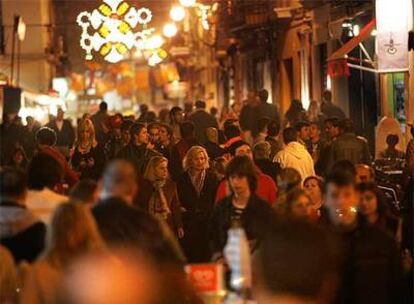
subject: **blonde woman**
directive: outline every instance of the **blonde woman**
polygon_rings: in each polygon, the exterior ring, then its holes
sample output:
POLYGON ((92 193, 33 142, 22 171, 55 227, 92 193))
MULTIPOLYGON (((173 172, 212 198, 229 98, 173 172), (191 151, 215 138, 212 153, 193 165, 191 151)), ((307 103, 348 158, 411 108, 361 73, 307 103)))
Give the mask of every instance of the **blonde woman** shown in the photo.
POLYGON ((58 206, 54 213, 51 224, 50 236, 45 253, 38 261, 33 264, 26 277, 24 286, 21 295, 20 303, 57 303, 58 290, 66 267, 75 259, 86 253, 102 250, 104 247, 103 242, 97 228, 94 218, 87 207, 79 204, 66 203, 58 206))
POLYGON ((139 191, 135 201, 139 208, 147 211, 154 216, 161 220, 166 222, 179 239, 184 237, 184 231, 181 216, 181 208, 177 193, 177 188, 175 183, 169 178, 168 165, 168 160, 162 156, 153 156, 149 161, 143 176, 139 183, 139 191))
POLYGON ((183 223, 186 234, 182 242, 183 248, 190 263, 200 263, 209 261, 211 254, 209 246, 208 230, 209 220, 213 210, 215 196, 219 181, 216 175, 209 169, 209 159, 206 150, 200 146, 194 146, 189 149, 184 158, 183 165, 185 171, 182 175, 178 182, 180 186, 178 190, 179 199, 183 208, 183 223))
POLYGON ((77 134, 77 140, 75 144, 74 152, 71 159, 71 163, 74 169, 78 171, 80 174, 81 179, 87 178, 95 180, 99 179, 103 171, 105 163, 105 156, 103 147, 98 144, 95 137, 95 130, 92 121, 89 119, 82 119, 78 125, 77 134))

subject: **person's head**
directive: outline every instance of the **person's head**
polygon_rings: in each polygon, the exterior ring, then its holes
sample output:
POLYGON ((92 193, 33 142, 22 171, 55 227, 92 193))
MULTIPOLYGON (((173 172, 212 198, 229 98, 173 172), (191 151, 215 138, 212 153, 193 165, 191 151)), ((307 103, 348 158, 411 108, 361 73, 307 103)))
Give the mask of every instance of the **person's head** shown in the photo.
POLYGON ((236 137, 239 137, 241 134, 240 128, 236 125, 232 124, 225 124, 224 127, 224 134, 227 140, 229 140, 236 137))
POLYGON ((355 166, 351 161, 347 160, 343 160, 336 162, 329 171, 329 174, 334 175, 337 173, 343 173, 347 174, 351 176, 355 179, 357 174, 355 166))
POLYGON ((285 168, 283 169, 282 169, 277 177, 277 184, 278 188, 280 191, 285 193, 293 189, 297 188, 301 186, 301 176, 298 171, 292 168, 285 168))
POLYGON ((25 152, 23 148, 23 147, 18 146, 13 149, 12 156, 10 162, 12 165, 19 166, 24 166, 26 165, 28 160, 25 152))
POLYGON ((184 112, 187 113, 191 113, 193 110, 193 106, 194 108, 193 102, 189 101, 188 101, 184 103, 184 112))
POLYGON ((303 110, 303 106, 301 101, 297 99, 293 99, 291 102, 290 109, 295 111, 299 111, 303 110))
POLYGON ((311 118, 318 118, 316 117, 319 114, 320 110, 319 102, 315 100, 311 100, 309 105, 308 112, 310 116, 314 116, 314 117, 311 118))
POLYGON ((248 193, 252 193, 256 190, 257 184, 257 174, 252 161, 250 158, 244 155, 245 156, 237 156, 232 159, 228 164, 226 170, 226 177, 229 182, 231 190, 236 196, 244 195, 248 193))
POLYGON ((299 188, 291 190, 287 194, 285 204, 285 215, 292 218, 301 219, 305 220, 309 219, 312 213, 313 209, 313 205, 312 201, 310 197, 305 190, 299 188))
POLYGON ((130 130, 131 126, 135 123, 131 120, 127 119, 123 121, 121 125, 121 133, 122 141, 126 144, 128 144, 129 143, 131 139, 131 135, 130 130))
POLYGON ((1 189, 0 204, 4 201, 12 201, 22 205, 24 205, 27 193, 27 181, 26 176, 23 171, 17 169, 5 167, 0 172, 0 183, 1 189))
POLYGON ((56 143, 57 138, 56 135, 55 131, 53 129, 46 127, 41 127, 36 133, 36 141, 38 145, 50 146, 54 146, 56 143))
POLYGON ((365 164, 357 164, 355 167, 356 171, 355 180, 357 184, 361 183, 374 182, 375 180, 375 173, 373 168, 365 164))
POLYGON ((69 196, 71 200, 84 204, 91 207, 92 206, 99 201, 99 196, 98 185, 96 181, 89 179, 81 179, 70 191, 69 196))
POLYGON ((205 130, 206 133, 206 137, 209 142, 213 143, 218 144, 219 140, 219 136, 218 131, 217 129, 213 127, 210 127, 205 130))
POLYGON ((91 145, 93 145, 96 143, 95 130, 94 126, 91 120, 87 119, 83 120, 81 120, 78 126, 77 132, 78 136, 78 141, 81 142, 87 142, 91 145))
POLYGON ((108 108, 108 104, 104 101, 102 101, 99 105, 99 111, 103 112, 107 112, 108 108))
POLYGON ((171 127, 169 125, 165 124, 160 124, 159 127, 159 135, 160 143, 164 145, 167 145, 171 143, 173 135, 173 131, 171 127))
POLYGON ((113 197, 118 197, 124 200, 125 203, 132 204, 134 198, 137 193, 138 189, 137 182, 137 177, 135 169, 131 163, 127 161, 123 160, 116 160, 108 164, 105 170, 103 175, 102 182, 102 188, 101 198, 105 199, 113 197))
POLYGON ((217 116, 218 112, 218 108, 216 107, 211 107, 210 110, 210 114, 215 117, 217 116))
POLYGON ((206 149, 200 146, 192 146, 187 152, 183 160, 183 167, 185 171, 201 171, 206 169, 209 168, 209 160, 208 155, 206 149))
POLYGON ((295 128, 297 132, 298 136, 302 141, 306 141, 309 140, 310 131, 309 128, 309 123, 304 121, 300 122, 295 125, 295 128))
POLYGON ((358 201, 353 176, 344 172, 334 172, 327 176, 324 191, 324 201, 329 213, 330 221, 336 226, 345 227, 352 227, 356 222, 358 201))
POLYGON ((262 103, 266 103, 269 95, 268 91, 265 89, 261 89, 258 93, 258 95, 260 99, 260 100, 262 103))
POLYGON ((256 144, 253 149, 254 157, 255 160, 264 159, 270 159, 271 150, 271 146, 269 142, 265 141, 263 141, 256 144))
POLYGON ((227 164, 228 164, 228 160, 224 157, 218 157, 212 161, 212 170, 215 174, 216 175, 218 180, 222 180, 225 177, 227 164))
POLYGON ((313 207, 314 209, 318 209, 321 207, 323 198, 323 193, 324 183, 323 179, 317 176, 310 176, 304 179, 303 185, 304 189, 310 197, 312 201, 313 207))
POLYGON ((386 141, 388 148, 395 149, 395 148, 399 141, 399 139, 398 135, 394 134, 391 134, 387 135, 386 141))
POLYGON ((166 181, 169 175, 168 168, 168 159, 162 156, 153 156, 149 161, 146 167, 144 174, 144 178, 152 182, 157 181, 166 181))
POLYGON ((123 123, 123 118, 122 114, 118 113, 116 114, 111 116, 108 121, 108 126, 109 124, 110 129, 118 135, 122 134, 121 133, 121 127, 123 123))
POLYGON ((149 138, 147 129, 145 125, 141 123, 135 123, 131 125, 130 130, 131 140, 135 145, 148 144, 149 142, 149 138))
POLYGON ((54 190, 57 185, 62 181, 63 177, 63 169, 60 163, 54 158, 48 154, 44 153, 37 153, 32 159, 29 165, 28 172, 28 189, 41 190, 44 188, 48 188, 54 190))
POLYGON ((267 133, 268 131, 268 125, 270 121, 268 118, 264 117, 264 118, 259 119, 257 122, 259 132, 263 133, 267 133))
POLYGON ((206 108, 206 103, 202 100, 197 100, 195 103, 195 108, 198 109, 205 110, 206 108))
POLYGON ((147 128, 148 129, 149 139, 151 143, 156 144, 160 143, 160 125, 157 123, 150 123, 147 128))
POLYGON ((330 139, 333 139, 339 136, 340 132, 339 127, 339 119, 337 118, 329 118, 324 121, 325 129, 325 131, 328 135, 330 139))
POLYGON ((183 112, 182 108, 178 107, 179 106, 175 106, 171 108, 170 113, 170 122, 174 124, 178 124, 178 123, 182 122, 183 118, 183 112))
POLYGON ((193 123, 189 121, 182 121, 179 126, 180 130, 180 134, 183 139, 185 139, 189 140, 194 139, 195 135, 195 127, 193 123))
POLYGON ((146 114, 146 119, 145 119, 147 123, 151 123, 156 122, 157 118, 157 116, 155 112, 153 111, 148 111, 146 114))
POLYGON ((329 90, 325 90, 323 93, 323 100, 327 103, 332 103, 332 92, 329 90))
POLYGON ((258 103, 259 102, 260 102, 256 91, 249 91, 247 95, 247 101, 248 105, 252 106, 256 106, 258 103))
POLYGON ((319 124, 315 122, 311 122, 309 128, 309 136, 311 140, 319 140, 320 138, 321 132, 319 124))
POLYGON ((298 133, 294 128, 290 127, 283 129, 283 140, 285 144, 286 145, 292 142, 297 141, 298 137, 298 133))
POLYGON ((352 120, 350 119, 343 119, 339 121, 339 130, 341 134, 344 133, 354 133, 354 125, 352 120))
POLYGON ((258 303, 282 303, 281 299, 294 299, 291 303, 330 303, 337 287, 331 283, 337 280, 339 262, 338 249, 337 245, 327 232, 323 228, 304 221, 286 221, 274 220, 264 236, 258 251, 253 260, 253 279, 256 283, 253 290, 258 303))
POLYGON ((356 188, 359 194, 359 205, 358 210, 361 215, 365 218, 375 215, 382 216, 385 212, 385 206, 379 195, 379 191, 376 184, 372 182, 362 183, 357 185, 356 188))
POLYGON ((140 104, 139 108, 140 110, 141 115, 144 114, 146 114, 149 110, 149 108, 147 104, 140 104))
POLYGON ((102 249, 104 245, 95 221, 89 209, 84 205, 72 203, 65 203, 56 207, 52 219, 50 229, 50 236, 46 251, 46 257, 56 266, 60 268, 66 266, 77 257, 88 252, 102 249))
POLYGON ((58 108, 57 110, 57 114, 56 119, 59 120, 63 120, 64 118, 64 112, 62 108, 58 108))
POLYGON ((267 130, 268 136, 275 137, 277 137, 279 135, 280 129, 280 125, 278 121, 274 120, 270 120, 268 124, 267 125, 267 130))
POLYGON ((247 142, 240 140, 239 140, 230 145, 230 146, 228 149, 228 150, 232 157, 239 156, 246 156, 253 160, 253 153, 251 147, 247 142))
POLYGON ((1 263, 0 272, 0 303, 15 303, 17 297, 16 290, 18 286, 17 281, 17 270, 13 256, 6 247, 0 246, 0 259, 1 263))
POLYGON ((33 117, 31 116, 27 116, 26 118, 26 122, 28 126, 29 126, 33 125, 35 121, 33 117))

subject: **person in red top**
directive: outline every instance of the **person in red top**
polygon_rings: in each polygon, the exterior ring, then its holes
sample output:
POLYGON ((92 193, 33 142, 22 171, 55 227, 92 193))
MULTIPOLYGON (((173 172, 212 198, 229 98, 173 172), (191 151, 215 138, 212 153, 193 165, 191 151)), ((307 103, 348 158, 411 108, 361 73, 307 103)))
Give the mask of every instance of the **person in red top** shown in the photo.
MULTIPOLYGON (((256 195, 261 199, 267 202, 272 205, 276 203, 277 195, 277 187, 275 183, 271 177, 261 172, 259 168, 256 166, 258 180, 257 187, 255 191, 256 195)), ((249 144, 241 140, 234 143, 229 147, 229 151, 232 157, 239 156, 248 156, 253 161, 253 154, 251 148, 249 144)), ((216 195, 215 202, 217 203, 223 199, 231 194, 231 190, 229 184, 227 180, 223 180, 219 185, 216 195)))
POLYGON ((44 153, 49 155, 55 159, 59 163, 63 169, 65 182, 69 185, 69 188, 75 185, 79 181, 79 177, 77 173, 71 169, 66 159, 61 152, 54 147, 56 140, 56 133, 51 129, 47 127, 42 127, 44 128, 39 129, 36 135, 36 139, 38 146, 38 152, 44 153))

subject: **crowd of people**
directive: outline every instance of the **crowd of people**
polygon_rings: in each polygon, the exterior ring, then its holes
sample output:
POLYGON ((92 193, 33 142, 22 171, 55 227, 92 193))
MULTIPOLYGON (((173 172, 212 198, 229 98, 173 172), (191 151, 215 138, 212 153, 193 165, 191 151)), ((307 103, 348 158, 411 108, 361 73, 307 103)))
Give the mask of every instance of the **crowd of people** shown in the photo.
POLYGON ((5 116, 1 125, 0 216, 0 303, 201 303, 185 278, 184 267, 186 263, 227 263, 224 252, 230 227, 240 226, 245 230, 253 262, 253 298, 260 303, 411 303, 413 287, 413 206, 414 138, 408 143, 406 153, 397 150, 398 136, 389 133, 386 150, 380 155, 387 159, 404 160, 405 166, 397 203, 378 183, 369 144, 366 139, 356 134, 352 122, 333 101, 330 91, 323 93, 323 102, 312 101, 307 111, 299 100, 293 100, 283 119, 275 105, 269 103, 267 90, 250 93, 242 106, 236 104, 219 115, 216 108, 207 109, 205 101, 188 102, 181 108, 162 109, 158 115, 141 104, 139 116, 109 115, 106 102, 101 102, 98 112, 92 115, 85 113, 74 126, 62 109, 43 127, 30 116, 24 125, 19 117, 5 116))

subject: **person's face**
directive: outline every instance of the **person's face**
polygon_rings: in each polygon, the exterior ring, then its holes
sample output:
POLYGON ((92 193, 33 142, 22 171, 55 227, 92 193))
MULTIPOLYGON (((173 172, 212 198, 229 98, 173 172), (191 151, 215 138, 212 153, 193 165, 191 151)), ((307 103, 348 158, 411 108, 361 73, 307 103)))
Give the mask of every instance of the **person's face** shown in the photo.
POLYGON ((198 170, 202 170, 206 168, 207 157, 206 157, 205 153, 200 151, 193 156, 192 161, 192 165, 193 169, 198 170))
MULTIPOLYGON (((304 184, 304 188, 305 190, 312 199, 313 197, 313 204, 319 204, 322 198, 322 193, 317 180, 315 179, 309 179, 304 184)), ((314 206, 318 208, 321 206, 314 206)))
POLYGON ((347 226, 351 225, 355 222, 356 218, 357 207, 358 201, 354 186, 354 185, 339 186, 333 183, 328 183, 325 196, 325 204, 329 211, 330 218, 335 225, 342 226, 347 226))
POLYGON ((312 124, 309 129, 309 134, 311 139, 318 138, 320 137, 320 130, 318 126, 314 124, 312 124))
POLYGON ((361 183, 374 181, 372 179, 371 170, 368 168, 361 166, 357 166, 356 169, 356 175, 355 180, 356 178, 356 183, 361 183))
POLYGON ((13 159, 14 163, 19 165, 20 164, 21 164, 24 158, 23 157, 22 153, 19 151, 18 151, 14 154, 13 159))
POLYGON ((235 154, 235 156, 248 156, 252 161, 253 159, 253 154, 251 149, 250 146, 247 145, 243 145, 236 149, 235 154))
POLYGON ((164 161, 160 163, 154 168, 154 173, 156 178, 160 180, 164 180, 167 179, 168 175, 168 163, 165 161, 164 161))
POLYGON ((58 120, 62 120, 64 117, 64 113, 62 109, 59 109, 57 112, 57 118, 58 120))
POLYGON ((161 143, 167 143, 170 139, 170 137, 168 133, 166 128, 162 127, 159 130, 159 139, 161 143))
POLYGON ((85 140, 89 139, 90 135, 90 130, 88 128, 84 128, 81 130, 80 131, 79 135, 81 140, 85 140))
POLYGON ((182 111, 178 111, 174 113, 174 120, 179 123, 180 122, 184 121, 183 120, 183 113, 182 111))
POLYGON ((378 206, 378 202, 376 196, 373 192, 369 191, 365 191, 361 193, 360 198, 359 206, 359 210, 364 216, 368 216, 377 213, 378 206))
POLYGON ((339 128, 332 125, 334 124, 330 123, 326 123, 325 126, 325 130, 327 134, 328 134, 331 139, 336 137, 339 136, 339 128))
POLYGON ((305 127, 302 127, 299 133, 299 137, 303 140, 309 140, 309 137, 310 131, 308 126, 303 126, 305 127))
POLYGON ((160 129, 158 128, 151 128, 153 129, 149 130, 149 135, 151 142, 155 144, 155 143, 159 143, 160 139, 160 129))
POLYGON ((292 204, 291 209, 291 211, 293 216, 299 218, 306 218, 311 215, 312 207, 312 203, 308 197, 304 195, 302 195, 292 204))
POLYGON ((245 193, 248 191, 249 191, 249 185, 248 180, 246 176, 242 176, 234 175, 229 177, 229 182, 232 189, 235 194, 238 195, 245 193))
POLYGON ((140 132, 136 137, 136 143, 139 144, 148 144, 149 142, 149 138, 147 128, 142 128, 140 132))

